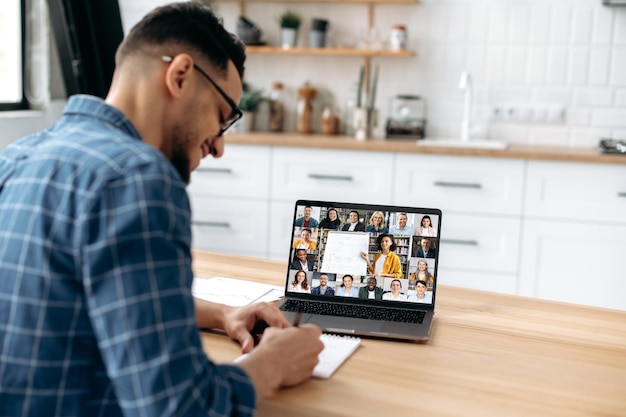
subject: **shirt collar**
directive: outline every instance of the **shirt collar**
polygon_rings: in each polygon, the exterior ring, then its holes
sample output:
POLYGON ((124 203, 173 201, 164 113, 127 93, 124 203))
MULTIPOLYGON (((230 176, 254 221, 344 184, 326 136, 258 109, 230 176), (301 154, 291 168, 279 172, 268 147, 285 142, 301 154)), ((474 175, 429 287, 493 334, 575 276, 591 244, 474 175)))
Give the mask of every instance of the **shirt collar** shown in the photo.
POLYGON ((72 95, 69 99, 67 104, 63 112, 64 116, 78 115, 83 117, 96 119, 112 125, 132 137, 142 141, 141 136, 132 123, 120 110, 108 104, 102 99, 98 97, 86 95, 72 95))

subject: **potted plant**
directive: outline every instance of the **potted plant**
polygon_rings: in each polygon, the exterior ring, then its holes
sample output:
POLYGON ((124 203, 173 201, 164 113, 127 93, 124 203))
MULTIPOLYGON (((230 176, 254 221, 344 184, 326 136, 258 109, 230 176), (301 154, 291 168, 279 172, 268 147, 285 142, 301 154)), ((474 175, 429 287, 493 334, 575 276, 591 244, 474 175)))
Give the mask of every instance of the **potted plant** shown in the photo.
POLYGON ((261 104, 265 99, 262 90, 253 89, 246 83, 244 82, 242 96, 239 103, 239 107, 243 114, 242 118, 236 126, 236 131, 241 133, 250 132, 252 129, 256 112, 258 111, 261 104))
POLYGON ((281 30, 281 43, 282 47, 286 49, 290 48, 295 47, 297 39, 298 30, 301 22, 301 17, 297 14, 287 9, 278 19, 281 30))

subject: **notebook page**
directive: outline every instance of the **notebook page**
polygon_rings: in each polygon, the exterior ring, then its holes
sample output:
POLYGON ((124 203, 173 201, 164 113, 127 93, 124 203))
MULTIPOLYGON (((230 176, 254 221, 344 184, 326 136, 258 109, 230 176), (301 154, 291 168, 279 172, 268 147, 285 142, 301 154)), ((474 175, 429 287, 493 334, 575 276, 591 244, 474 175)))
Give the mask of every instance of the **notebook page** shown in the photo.
MULTIPOLYGON (((324 348, 318 357, 319 361, 318 365, 314 368, 313 377, 328 379, 360 345, 361 339, 356 337, 334 335, 330 334, 321 334, 320 339, 324 344, 324 348)), ((236 358, 233 362, 236 363, 245 358, 249 354, 245 354, 236 358)))
POLYGON ((322 334, 320 339, 324 344, 324 348, 319 355, 319 364, 314 368, 313 377, 328 379, 360 345, 361 339, 354 337, 329 334, 322 334))

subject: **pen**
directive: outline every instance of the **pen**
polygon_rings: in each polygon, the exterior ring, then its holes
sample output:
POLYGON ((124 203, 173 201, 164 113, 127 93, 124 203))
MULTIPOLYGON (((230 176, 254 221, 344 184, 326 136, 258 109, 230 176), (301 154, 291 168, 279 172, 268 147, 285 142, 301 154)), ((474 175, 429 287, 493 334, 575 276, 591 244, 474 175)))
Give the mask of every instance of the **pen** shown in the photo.
POLYGON ((295 314, 293 324, 294 327, 298 327, 301 317, 302 313, 299 310, 295 312, 295 314))

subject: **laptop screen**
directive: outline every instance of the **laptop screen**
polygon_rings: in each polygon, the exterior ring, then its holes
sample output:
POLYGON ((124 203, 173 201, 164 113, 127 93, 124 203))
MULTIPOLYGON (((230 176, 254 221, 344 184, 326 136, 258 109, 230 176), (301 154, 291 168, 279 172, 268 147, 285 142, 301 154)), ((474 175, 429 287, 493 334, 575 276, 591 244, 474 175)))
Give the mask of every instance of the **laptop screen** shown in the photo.
POLYGON ((439 241, 441 222, 441 210, 434 209, 308 201, 300 201, 296 203, 293 221, 288 273, 286 279, 286 293, 301 298, 341 297, 355 302, 385 305, 433 305, 436 286, 439 241))

